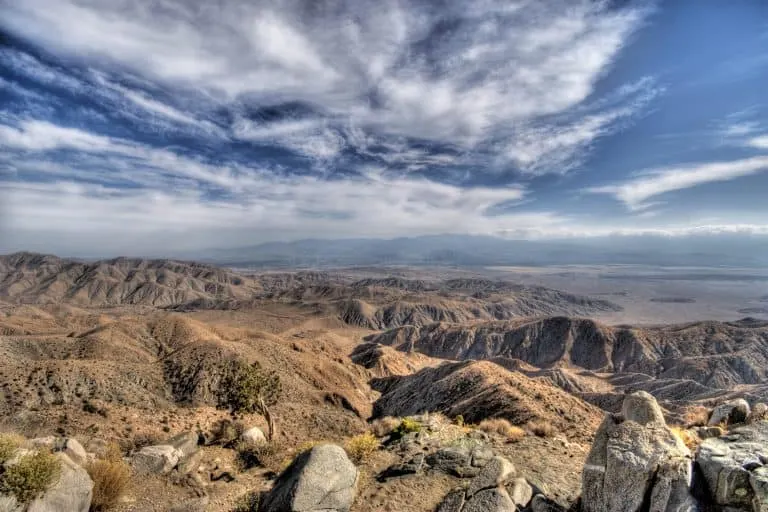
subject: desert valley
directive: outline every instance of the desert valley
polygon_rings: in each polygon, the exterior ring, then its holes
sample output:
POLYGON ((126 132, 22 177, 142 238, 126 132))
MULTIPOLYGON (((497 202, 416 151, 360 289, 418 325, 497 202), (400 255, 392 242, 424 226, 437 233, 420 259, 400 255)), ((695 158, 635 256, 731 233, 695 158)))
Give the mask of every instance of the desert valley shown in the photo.
MULTIPOLYGON (((69 460, 67 484, 34 494, 29 510, 209 511, 368 511, 645 510, 767 510, 768 424, 762 421, 768 399, 768 321, 753 318, 668 324, 609 322, 628 310, 609 293, 578 294, 520 282, 496 269, 394 267, 283 271, 240 271, 189 262, 122 258, 88 263, 25 252, 0 257, 0 402, 4 443, 12 447, 8 459, 42 446, 69 460), (121 478, 106 482, 98 469, 116 471, 121 478), (252 367, 257 374, 255 388, 244 389, 252 367), (256 388, 261 403, 242 399, 256 388), (744 456, 743 444, 757 446, 744 456), (628 501, 618 507, 616 495, 628 501)), ((5 510, 23 510, 23 492, 2 483, 5 510)))

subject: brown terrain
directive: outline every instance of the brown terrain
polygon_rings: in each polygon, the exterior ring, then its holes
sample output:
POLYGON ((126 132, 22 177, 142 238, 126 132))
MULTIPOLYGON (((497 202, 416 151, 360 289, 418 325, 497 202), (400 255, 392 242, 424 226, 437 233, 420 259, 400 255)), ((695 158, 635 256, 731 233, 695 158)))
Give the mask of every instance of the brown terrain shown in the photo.
MULTIPOLYGON (((177 503, 205 495, 209 510, 231 510, 246 492, 270 489, 277 471, 309 444, 327 440, 343 445, 363 432, 380 429, 388 417, 418 417, 440 443, 457 443, 476 432, 535 486, 562 503, 571 503, 580 495, 582 467, 605 411, 618 412, 627 393, 643 390, 656 397, 670 422, 679 423, 696 406, 708 406, 739 395, 752 403, 768 399, 768 322, 750 320, 647 327, 605 325, 587 317, 622 309, 612 302, 540 287, 474 277, 413 279, 376 272, 348 271, 247 274, 189 262, 129 259, 81 262, 22 252, 0 258, 0 405, 2 430, 18 432, 29 438, 52 435, 73 437, 87 448, 97 442, 117 442, 125 455, 183 432, 200 432, 206 444, 196 462, 210 477, 202 489, 173 476, 134 476, 116 511, 170 510, 177 503), (240 468, 234 448, 214 439, 222 420, 266 429, 266 419, 259 414, 233 414, 222 399, 235 360, 255 362, 278 375, 283 389, 271 412, 276 421, 282 466, 240 468), (505 420, 507 427, 491 428, 489 420, 505 420)), ((385 444, 360 463, 360 479, 353 511, 432 511, 458 482, 456 477, 432 470, 421 477, 386 478, 387 469, 406 462, 419 448, 385 444)))

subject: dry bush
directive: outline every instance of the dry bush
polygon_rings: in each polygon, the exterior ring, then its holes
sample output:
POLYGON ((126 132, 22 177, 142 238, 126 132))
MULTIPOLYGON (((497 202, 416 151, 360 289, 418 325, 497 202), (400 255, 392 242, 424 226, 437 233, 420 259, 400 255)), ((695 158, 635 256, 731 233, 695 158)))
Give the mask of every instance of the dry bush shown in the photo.
POLYGON ((258 512, 260 499, 260 493, 256 491, 251 491, 238 498, 232 511, 233 512, 258 512))
POLYGON ((374 452, 379 448, 380 444, 376 436, 370 432, 365 433, 351 438, 347 441, 345 448, 351 460, 357 465, 361 464, 367 461, 374 452))
POLYGON ((687 410, 683 416, 683 424, 688 428, 696 426, 706 426, 708 423, 710 412, 708 408, 704 406, 696 406, 687 410))
POLYGON ((88 465, 86 469, 94 483, 91 511, 104 511, 113 508, 118 502, 125 492, 131 479, 131 471, 129 466, 121 460, 96 460, 88 465))
POLYGON ((0 479, 0 493, 11 494, 21 503, 26 503, 33 500, 41 495, 53 484, 58 480, 61 472, 61 465, 59 460, 48 451, 41 450, 32 454, 21 457, 18 463, 6 468, 0 479))
POLYGON ((371 423, 371 432, 377 437, 381 438, 390 435, 401 422, 401 419, 389 416, 385 416, 376 420, 371 423))
POLYGON ((0 434, 0 465, 11 458, 16 450, 17 449, 24 444, 25 440, 22 436, 10 433, 0 434))
POLYGON ((552 437, 556 432, 555 428, 552 424, 539 420, 528 422, 527 427, 532 433, 539 437, 552 437))
POLYGON ((493 419, 487 419, 482 421, 477 428, 487 433, 500 435, 505 438, 509 442, 516 442, 525 437, 526 433, 522 428, 512 425, 508 420, 501 418, 495 418, 493 419))
POLYGON ((698 435, 691 431, 679 426, 671 426, 669 427, 673 434, 681 440, 691 451, 695 451, 701 442, 701 440, 698 435))
POLYGON ((253 467, 260 466, 272 472, 277 473, 283 469, 288 450, 281 442, 275 441, 264 443, 257 443, 241 442, 236 445, 236 450, 238 454, 238 460, 244 471, 253 467))

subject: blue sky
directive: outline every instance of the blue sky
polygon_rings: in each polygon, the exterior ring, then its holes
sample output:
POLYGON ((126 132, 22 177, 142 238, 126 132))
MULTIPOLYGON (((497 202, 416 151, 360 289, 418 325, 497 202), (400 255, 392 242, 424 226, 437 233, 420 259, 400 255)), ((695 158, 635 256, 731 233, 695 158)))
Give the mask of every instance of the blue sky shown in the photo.
POLYGON ((0 249, 125 254, 242 245, 303 238, 388 237, 451 233, 485 234, 530 239, 653 234, 675 236, 728 233, 768 237, 768 3, 761 0, 584 1, 580 0, 459 1, 295 0, 197 2, 187 0, 0 0, 0 249))

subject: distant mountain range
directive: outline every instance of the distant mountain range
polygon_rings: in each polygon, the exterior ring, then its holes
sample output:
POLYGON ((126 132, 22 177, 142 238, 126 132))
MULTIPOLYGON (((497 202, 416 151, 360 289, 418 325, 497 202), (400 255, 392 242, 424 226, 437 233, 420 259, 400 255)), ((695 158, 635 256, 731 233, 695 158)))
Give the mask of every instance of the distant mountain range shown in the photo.
POLYGON ((631 264, 685 266, 721 266, 768 267, 768 237, 722 234, 715 237, 709 236, 665 237, 659 236, 625 236, 538 241, 526 240, 512 240, 488 236, 444 235, 389 239, 346 239, 330 240, 312 239, 289 242, 274 242, 236 248, 214 249, 179 256, 227 266, 263 268, 332 267, 378 265, 417 265, 462 266, 592 264, 631 264))

